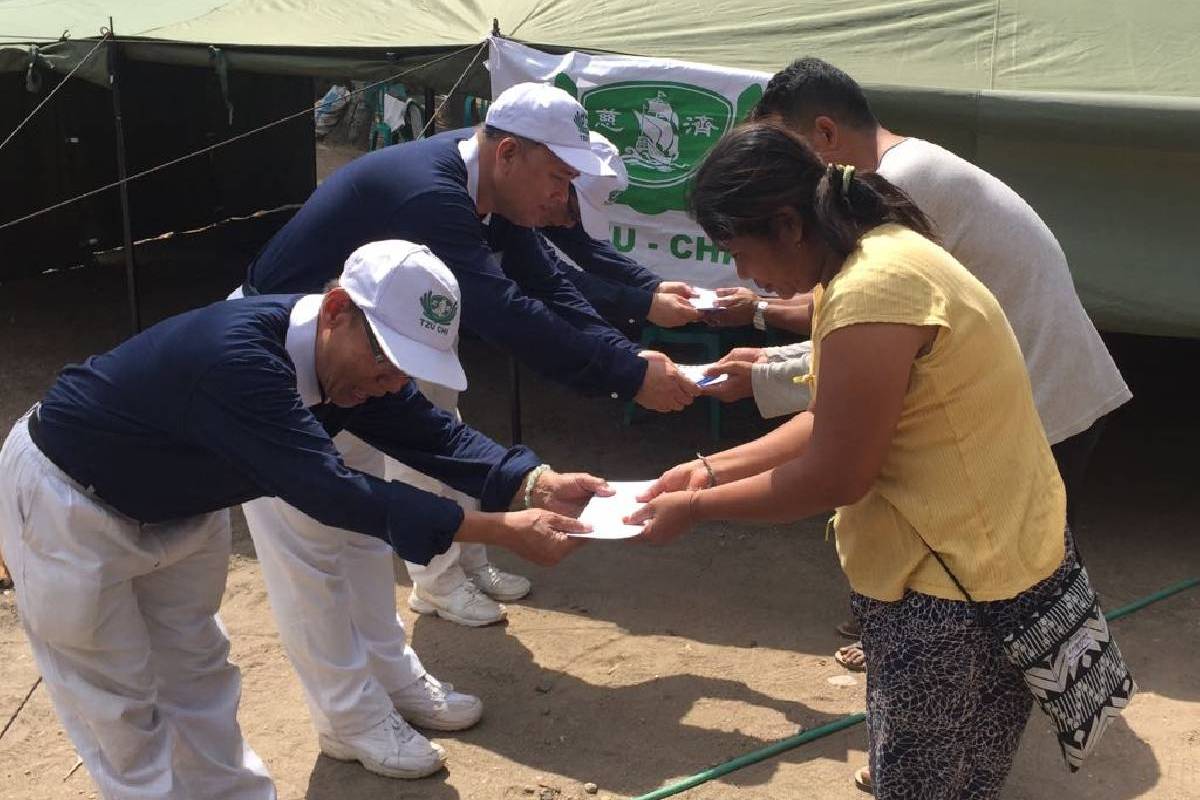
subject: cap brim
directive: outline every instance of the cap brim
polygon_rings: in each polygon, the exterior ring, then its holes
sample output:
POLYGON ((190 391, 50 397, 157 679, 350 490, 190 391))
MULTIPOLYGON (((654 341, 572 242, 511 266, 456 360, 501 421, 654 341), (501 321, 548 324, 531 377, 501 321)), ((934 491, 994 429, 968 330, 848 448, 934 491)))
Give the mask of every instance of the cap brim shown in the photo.
POLYGON ((576 193, 582 226, 589 236, 594 239, 607 240, 610 236, 610 218, 607 212, 601 207, 592 202, 586 193, 578 190, 576 193))
POLYGON ((465 391, 468 385, 465 373, 454 350, 441 350, 402 335, 379 323, 368 310, 363 311, 385 354, 396 367, 411 377, 439 385, 460 392, 465 391))
POLYGON ((619 175, 606 161, 592 151, 591 147, 586 145, 578 148, 552 144, 545 144, 551 151, 565 163, 586 175, 611 177, 619 175))

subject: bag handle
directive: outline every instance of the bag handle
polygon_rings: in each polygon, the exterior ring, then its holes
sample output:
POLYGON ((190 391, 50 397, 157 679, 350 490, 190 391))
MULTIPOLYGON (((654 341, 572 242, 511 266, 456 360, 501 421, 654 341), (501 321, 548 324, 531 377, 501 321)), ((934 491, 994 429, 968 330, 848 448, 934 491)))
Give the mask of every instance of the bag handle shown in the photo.
MULTIPOLYGON (((952 581, 956 587, 968 601, 980 607, 979 603, 972 598, 963 585, 949 568, 942 556, 930 546, 917 530, 913 527, 913 532, 936 560, 952 581)), ((1066 534, 1079 566, 1083 566, 1071 527, 1066 526, 1066 534)))
POLYGON ((959 591, 963 594, 967 601, 978 606, 978 604, 967 591, 963 585, 949 568, 942 556, 930 546, 926 540, 913 528, 914 533, 920 540, 950 578, 959 591))

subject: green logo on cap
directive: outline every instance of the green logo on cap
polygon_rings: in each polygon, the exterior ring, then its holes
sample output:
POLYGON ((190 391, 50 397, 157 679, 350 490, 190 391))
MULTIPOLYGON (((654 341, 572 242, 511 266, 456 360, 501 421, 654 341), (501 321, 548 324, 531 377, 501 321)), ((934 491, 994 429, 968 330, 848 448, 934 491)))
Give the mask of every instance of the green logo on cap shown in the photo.
POLYGON ((436 330, 440 333, 449 333, 445 327, 452 323, 458 311, 458 303, 445 295, 435 294, 431 290, 420 296, 420 302, 425 320, 421 320, 422 327, 432 330, 436 330))

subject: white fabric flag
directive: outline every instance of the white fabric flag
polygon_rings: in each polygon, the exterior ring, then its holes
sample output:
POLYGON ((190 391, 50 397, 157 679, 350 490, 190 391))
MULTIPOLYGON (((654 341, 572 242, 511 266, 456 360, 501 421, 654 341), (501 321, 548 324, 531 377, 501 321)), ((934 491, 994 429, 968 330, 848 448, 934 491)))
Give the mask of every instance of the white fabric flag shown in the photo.
POLYGON ((571 52, 561 55, 549 54, 509 40, 492 37, 488 62, 494 96, 516 83, 531 81, 551 83, 573 94, 588 112, 589 127, 609 139, 618 149, 630 175, 630 188, 616 195, 608 207, 614 247, 669 280, 680 280, 709 288, 750 284, 740 281, 728 253, 719 250, 685 214, 685 190, 702 157, 721 135, 743 120, 761 96, 769 74, 665 59, 571 52))

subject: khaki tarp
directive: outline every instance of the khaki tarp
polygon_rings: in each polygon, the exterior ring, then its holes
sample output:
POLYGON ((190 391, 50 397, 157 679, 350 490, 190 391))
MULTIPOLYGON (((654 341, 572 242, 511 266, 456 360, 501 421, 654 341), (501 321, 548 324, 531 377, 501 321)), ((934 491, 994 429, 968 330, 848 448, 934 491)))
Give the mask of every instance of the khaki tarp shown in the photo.
MULTIPOLYGON (((72 41, 39 48, 39 57, 59 71, 67 70, 94 44, 85 40, 113 21, 127 58, 208 65, 211 46, 221 47, 231 70, 378 78, 483 40, 497 18, 502 34, 556 53, 570 49, 641 54, 772 72, 801 53, 824 56, 869 86, 878 113, 889 128, 939 141, 1012 183, 1050 223, 1068 252, 1079 291, 1098 324, 1107 329, 1200 337, 1200 277, 1194 192, 1200 181, 1200 4, 1188 2, 1105 0, 910 0, 887 2, 783 0, 648 3, 643 0, 425 0, 421 2, 389 0, 110 0, 106 3, 0 0, 0 70, 24 70, 30 58, 26 39, 48 43, 70 28, 72 41)), ((422 71, 421 79, 448 88, 475 53, 471 50, 422 71)), ((103 82, 101 57, 80 75, 103 82)), ((465 84, 479 92, 487 83, 479 72, 465 84)))

